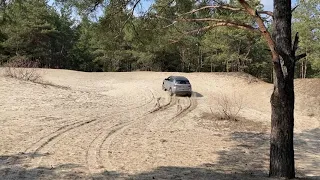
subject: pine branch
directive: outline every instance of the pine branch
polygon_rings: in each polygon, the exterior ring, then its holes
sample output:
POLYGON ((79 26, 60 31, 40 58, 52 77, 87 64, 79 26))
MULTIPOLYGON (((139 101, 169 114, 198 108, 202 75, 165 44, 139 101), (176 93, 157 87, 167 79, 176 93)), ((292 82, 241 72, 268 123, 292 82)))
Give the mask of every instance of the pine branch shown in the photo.
POLYGON ((296 62, 303 58, 307 56, 307 55, 308 54, 304 53, 302 54, 301 54, 295 57, 295 60, 296 62))
POLYGON ((293 41, 292 53, 295 54, 295 52, 296 52, 298 48, 299 38, 299 33, 297 32, 295 36, 294 43, 293 41))
POLYGON ((254 18, 257 23, 259 27, 259 29, 262 34, 262 35, 265 39, 266 40, 270 50, 271 50, 272 55, 272 59, 275 63, 279 58, 279 56, 278 54, 275 50, 275 44, 271 37, 271 36, 266 27, 263 20, 262 19, 258 12, 252 8, 250 6, 245 0, 238 0, 240 4, 241 4, 248 14, 249 14, 254 18))
MULTIPOLYGON (((233 27, 235 28, 249 30, 255 32, 259 32, 259 30, 251 26, 246 24, 242 24, 233 22, 229 22, 221 20, 221 22, 215 23, 217 24, 207 26, 197 29, 184 33, 184 35, 197 34, 201 32, 210 30, 216 27, 223 26, 233 27)), ((183 37, 178 38, 180 39, 173 40, 169 40, 171 43, 172 44, 180 42, 180 41, 183 37)))
POLYGON ((295 6, 291 11, 293 13, 299 5, 299 4, 295 6))
POLYGON ((255 32, 259 32, 259 30, 255 28, 254 28, 251 26, 246 24, 242 24, 233 22, 221 21, 219 21, 219 22, 213 25, 206 26, 202 28, 194 30, 187 32, 187 34, 200 33, 198 32, 206 31, 212 29, 216 27, 223 26, 233 27, 235 28, 249 30, 255 32))
MULTIPOLYGON (((202 10, 209 9, 223 9, 232 11, 237 12, 245 12, 245 9, 231 6, 227 5, 213 5, 209 6, 205 6, 197 9, 194 9, 190 11, 179 15, 180 16, 182 16, 195 13, 202 10)), ((269 11, 258 11, 259 14, 266 14, 270 16, 273 16, 273 12, 269 11)))

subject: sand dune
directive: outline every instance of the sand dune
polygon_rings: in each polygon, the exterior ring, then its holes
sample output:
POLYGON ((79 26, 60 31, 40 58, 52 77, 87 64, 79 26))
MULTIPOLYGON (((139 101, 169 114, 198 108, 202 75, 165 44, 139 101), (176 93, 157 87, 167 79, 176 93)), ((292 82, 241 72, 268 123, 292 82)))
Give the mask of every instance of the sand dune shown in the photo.
MULTIPOLYGON (((89 73, 64 70, 52 70, 42 69, 43 80, 57 86, 43 85, 0 76, 0 128, 2 135, 0 139, 0 178, 9 179, 175 179, 267 179, 268 167, 270 120, 270 105, 269 101, 273 86, 245 74, 237 73, 180 73, 158 72, 94 73, 89 73), (221 94, 242 99, 243 108, 239 115, 241 120, 235 122, 219 120, 210 112, 219 113, 217 99, 221 94), (189 78, 193 86, 194 93, 192 97, 170 97, 161 87, 162 80, 169 75, 182 75, 189 78), (156 105, 159 98, 160 106, 156 105)), ((305 79, 295 81, 296 98, 295 131, 296 165, 297 175, 301 177, 320 178, 320 139, 320 79, 305 79)))

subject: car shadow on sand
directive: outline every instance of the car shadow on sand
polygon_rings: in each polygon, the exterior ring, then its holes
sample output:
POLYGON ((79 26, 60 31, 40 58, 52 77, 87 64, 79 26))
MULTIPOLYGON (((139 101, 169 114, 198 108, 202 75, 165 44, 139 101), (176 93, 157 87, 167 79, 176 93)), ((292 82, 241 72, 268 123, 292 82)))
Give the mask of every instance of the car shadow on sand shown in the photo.
POLYGON ((203 97, 203 95, 198 92, 193 91, 193 92, 192 96, 197 97, 203 97))
MULTIPOLYGON (((192 92, 191 98, 192 97, 197 97, 195 98, 203 97, 203 95, 197 92, 193 91, 192 92)), ((187 97, 188 95, 175 94, 175 96, 182 97, 187 97)))

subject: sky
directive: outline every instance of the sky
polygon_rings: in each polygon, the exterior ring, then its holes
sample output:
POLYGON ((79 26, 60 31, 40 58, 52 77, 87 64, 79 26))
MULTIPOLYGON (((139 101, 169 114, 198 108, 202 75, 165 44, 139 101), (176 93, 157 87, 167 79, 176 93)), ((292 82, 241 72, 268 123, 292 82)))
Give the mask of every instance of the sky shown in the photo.
MULTIPOLYGON (((264 10, 271 11, 273 11, 273 0, 261 0, 261 2, 264 6, 264 10)), ((144 11, 148 9, 153 2, 153 0, 142 0, 142 5, 140 7, 141 10, 144 11)), ((297 2, 297 0, 292 0, 292 6, 296 6, 295 5, 297 2)))
MULTIPOLYGON (((271 11, 273 11, 273 0, 261 0, 261 2, 264 6, 264 10, 271 11)), ((292 0, 292 4, 293 6, 297 3, 296 0, 292 0)))
POLYGON ((272 11, 273 9, 273 1, 271 0, 261 0, 261 2, 264 6, 264 10, 272 11))
MULTIPOLYGON (((144 0, 140 1, 142 2, 138 7, 138 11, 147 11, 150 6, 153 2, 155 0, 144 0)), ((264 6, 264 10, 271 11, 273 11, 273 0, 261 0, 261 2, 264 6)), ((297 2, 297 0, 292 0, 292 6, 296 6, 295 5, 297 2)), ((48 3, 50 5, 52 5, 54 1, 55 0, 49 0, 48 3)), ((135 15, 137 13, 136 11, 135 15)), ((98 14, 100 14, 99 12, 98 14)))
MULTIPOLYGON (((261 0, 261 2, 264 6, 264 10, 273 11, 273 0, 261 0)), ((143 10, 147 10, 150 5, 151 5, 153 0, 141 0, 143 1, 143 5, 142 6, 143 10)), ((296 4, 296 0, 292 0, 292 5, 295 5, 296 4)))

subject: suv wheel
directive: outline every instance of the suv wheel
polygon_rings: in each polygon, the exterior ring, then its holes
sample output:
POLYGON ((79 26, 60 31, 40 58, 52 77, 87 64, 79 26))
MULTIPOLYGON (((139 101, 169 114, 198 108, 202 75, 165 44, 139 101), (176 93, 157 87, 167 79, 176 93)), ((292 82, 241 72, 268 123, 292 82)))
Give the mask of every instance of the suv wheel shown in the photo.
POLYGON ((165 86, 164 88, 164 84, 162 84, 162 90, 166 91, 165 86))
POLYGON ((173 94, 171 87, 169 90, 169 95, 172 96, 173 94))

